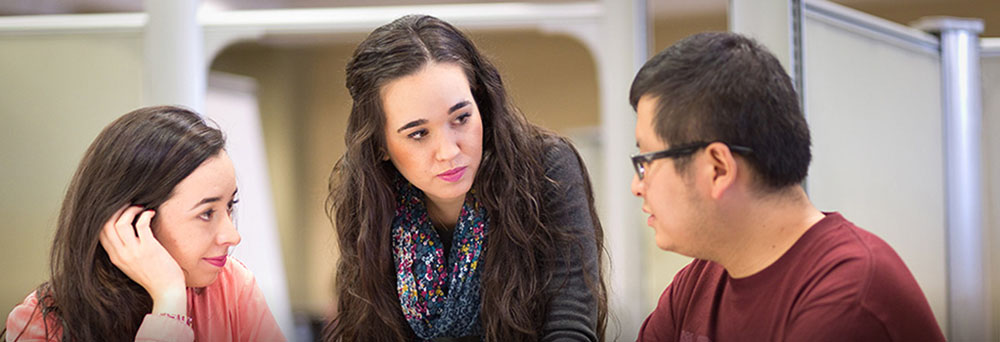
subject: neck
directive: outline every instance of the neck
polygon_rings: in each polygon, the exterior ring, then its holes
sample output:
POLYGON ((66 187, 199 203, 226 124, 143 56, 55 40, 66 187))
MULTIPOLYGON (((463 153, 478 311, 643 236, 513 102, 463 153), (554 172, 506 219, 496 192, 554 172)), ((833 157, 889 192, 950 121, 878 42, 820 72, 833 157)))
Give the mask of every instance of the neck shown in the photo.
POLYGON ((449 200, 434 199, 427 195, 426 202, 426 206, 429 217, 435 227, 442 227, 446 229, 453 229, 457 223, 464 203, 464 198, 449 200))
POLYGON ((806 231, 823 218, 824 214, 814 207, 801 187, 797 186, 774 196, 774 198, 755 199, 746 201, 747 207, 728 216, 733 218, 724 223, 731 226, 727 230, 732 232, 727 243, 722 243, 714 261, 723 265, 732 278, 743 278, 755 274, 774 263, 791 248, 806 231))

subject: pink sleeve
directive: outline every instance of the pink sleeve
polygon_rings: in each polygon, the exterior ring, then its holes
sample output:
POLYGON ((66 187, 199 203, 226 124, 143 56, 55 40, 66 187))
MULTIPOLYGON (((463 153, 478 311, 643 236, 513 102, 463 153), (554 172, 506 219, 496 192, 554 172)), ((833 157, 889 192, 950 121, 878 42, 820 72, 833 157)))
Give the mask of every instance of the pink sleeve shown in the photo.
POLYGON ((239 341, 287 341, 270 311, 264 296, 257 284, 255 278, 243 263, 231 257, 231 260, 237 261, 233 265, 233 275, 239 285, 238 291, 239 295, 235 297, 237 302, 227 304, 237 308, 239 315, 237 323, 239 327, 239 341))
POLYGON ((35 293, 33 291, 24 301, 13 309, 7 318, 6 325, 6 341, 10 342, 19 337, 18 341, 30 342, 39 341, 46 341, 46 335, 50 335, 50 341, 58 341, 61 337, 61 332, 57 323, 52 318, 46 322, 41 317, 41 313, 36 310, 38 303, 35 293), (47 330, 50 334, 46 334, 47 330))
MULTIPOLYGON (((34 292, 27 297, 23 303, 15 307, 7 318, 6 326, 7 330, 6 341, 11 342, 16 339, 20 342, 51 341, 59 341, 62 337, 61 328, 55 319, 42 320, 40 312, 36 311, 38 301, 34 292), (49 339, 45 340, 48 334, 49 339)), ((137 332, 135 340, 145 342, 186 342, 195 340, 192 328, 183 322, 163 316, 148 314, 144 319, 137 332)))
POLYGON ((187 342, 194 341, 194 333, 192 328, 182 321, 164 316, 159 315, 147 314, 144 319, 137 332, 135 340, 143 342, 187 342))

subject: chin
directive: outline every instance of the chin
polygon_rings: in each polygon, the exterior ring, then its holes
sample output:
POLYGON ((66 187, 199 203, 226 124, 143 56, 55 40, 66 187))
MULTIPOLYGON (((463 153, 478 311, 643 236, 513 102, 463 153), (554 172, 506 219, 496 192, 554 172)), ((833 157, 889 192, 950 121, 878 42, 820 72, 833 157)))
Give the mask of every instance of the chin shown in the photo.
POLYGON ((435 197, 446 200, 460 199, 464 199, 466 195, 471 189, 471 181, 470 184, 456 184, 452 186, 442 187, 441 191, 433 194, 435 197))
POLYGON ((218 273, 208 276, 204 276, 197 279, 192 279, 191 281, 187 282, 186 286, 192 288, 201 288, 206 287, 212 284, 216 281, 218 277, 218 273))
POLYGON ((660 249, 664 251, 669 251, 667 252, 673 251, 673 247, 668 244, 657 242, 656 241, 656 246, 660 249))

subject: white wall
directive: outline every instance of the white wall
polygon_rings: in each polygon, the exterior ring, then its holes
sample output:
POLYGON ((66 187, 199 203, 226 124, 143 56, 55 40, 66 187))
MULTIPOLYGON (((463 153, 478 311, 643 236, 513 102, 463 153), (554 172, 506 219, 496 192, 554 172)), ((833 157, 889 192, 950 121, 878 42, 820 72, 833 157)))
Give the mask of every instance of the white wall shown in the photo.
POLYGON ((142 43, 138 34, 78 34, 34 35, 18 37, 0 35, 0 139, 0 264, 4 274, 0 283, 0 321, 5 321, 10 309, 42 282, 48 279, 48 255, 60 206, 70 180, 85 150, 103 127, 119 116, 139 106, 141 102, 142 68, 141 63, 142 43))

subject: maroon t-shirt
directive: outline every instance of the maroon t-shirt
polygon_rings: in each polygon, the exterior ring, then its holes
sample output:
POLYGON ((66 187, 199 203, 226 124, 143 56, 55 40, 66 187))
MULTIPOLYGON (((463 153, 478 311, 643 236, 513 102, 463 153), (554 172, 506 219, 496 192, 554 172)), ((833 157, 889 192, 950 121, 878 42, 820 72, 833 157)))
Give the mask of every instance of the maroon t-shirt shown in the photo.
POLYGON ((722 266, 714 262, 695 260, 680 271, 661 296, 657 307, 646 320, 640 330, 638 340, 695 342, 722 341, 945 341, 944 337, 920 288, 904 263, 888 244, 876 236, 859 228, 838 213, 827 213, 825 217, 808 230, 783 256, 762 271, 742 279, 732 279, 722 266))

